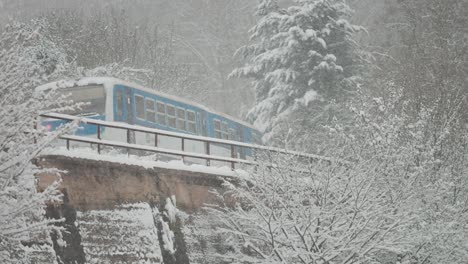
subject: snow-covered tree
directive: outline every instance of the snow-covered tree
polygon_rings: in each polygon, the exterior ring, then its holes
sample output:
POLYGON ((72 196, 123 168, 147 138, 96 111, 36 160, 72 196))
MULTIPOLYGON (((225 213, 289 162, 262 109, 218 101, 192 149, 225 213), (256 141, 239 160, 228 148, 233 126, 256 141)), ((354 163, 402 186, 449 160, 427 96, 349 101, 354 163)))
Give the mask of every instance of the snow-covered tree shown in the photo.
POLYGON ((466 160, 467 81, 465 72, 468 66, 468 58, 466 50, 467 19, 467 2, 460 0, 432 0, 428 1, 400 1, 393 3, 391 23, 387 23, 383 33, 395 35, 385 43, 389 50, 381 49, 378 58, 378 65, 368 81, 367 93, 373 95, 383 112, 392 112, 392 116, 384 115, 375 123, 383 140, 389 135, 400 135, 392 138, 394 149, 391 158, 396 161, 405 151, 406 174, 418 182, 419 187, 413 193, 420 198, 412 200, 418 213, 418 223, 412 227, 419 229, 419 235, 414 238, 415 250, 408 254, 417 263, 464 263, 467 258, 467 242, 466 221, 459 221, 467 217, 466 160), (394 93, 399 95, 394 104, 388 104, 389 99, 394 98, 394 93), (394 131, 388 134, 390 128, 394 131))
POLYGON ((351 38, 353 34, 361 29, 348 21, 351 11, 343 0, 297 0, 293 5, 286 9, 280 9, 276 0, 266 0, 260 2, 256 13, 259 19, 256 25, 251 30, 251 44, 243 47, 238 51, 247 61, 244 66, 233 71, 232 76, 247 78, 252 78, 256 94, 257 105, 250 111, 249 116, 262 131, 269 132, 282 120, 300 107, 308 107, 321 101, 329 102, 333 100, 340 100, 350 95, 355 89, 356 72, 353 62, 355 48, 351 38))
MULTIPOLYGON (((381 31, 389 35, 397 35, 386 41, 386 46, 377 53, 385 56, 377 56, 377 67, 370 81, 371 92, 379 93, 378 97, 385 97, 386 90, 391 89, 387 84, 392 83, 402 88, 406 99, 411 99, 413 108, 408 107, 407 111, 411 111, 415 119, 424 109, 433 108, 433 121, 443 127, 446 115, 451 115, 452 108, 463 98, 467 98, 467 88, 468 82, 465 74, 468 68, 468 54, 466 50, 466 39, 468 23, 466 18, 468 14, 468 2, 461 0, 437 0, 417 1, 399 1, 391 7, 392 14, 387 15, 393 19, 386 24, 387 29, 381 31)), ((467 107, 462 107, 458 109, 466 114, 461 117, 466 120, 467 107)), ((437 129, 432 132, 441 131, 437 129)), ((467 105, 466 100, 463 105, 467 105)))
POLYGON ((221 223, 215 231, 224 237, 226 253, 215 257, 239 263, 449 263, 464 263, 468 256, 468 235, 466 231, 468 224, 464 219, 468 219, 468 184, 466 160, 468 141, 467 133, 458 134, 457 145, 451 144, 449 131, 434 142, 424 135, 432 130, 430 109, 426 109, 415 122, 411 116, 400 112, 400 104, 406 105, 401 89, 395 87, 393 95, 386 98, 362 97, 362 105, 353 108, 354 129, 337 126, 329 129, 341 147, 328 149, 326 155, 342 159, 332 163, 315 160, 308 164, 303 161, 288 160, 270 153, 268 161, 248 178, 237 184, 227 183, 228 191, 219 196, 223 206, 209 207, 210 219, 217 219, 221 223), (304 168, 307 164, 307 172, 294 172, 290 168, 304 168), (278 167, 270 169, 271 156, 278 167), (450 144, 450 150, 443 150, 439 145, 450 144))
MULTIPOLYGON (((68 107, 66 99, 56 95, 54 90, 44 93, 34 93, 34 87, 47 81, 54 76, 61 75, 67 64, 60 50, 40 35, 40 23, 32 27, 23 24, 13 23, 6 28, 0 37, 0 119, 1 124, 0 131, 0 263, 31 263, 31 254, 27 253, 35 250, 42 245, 47 244, 49 232, 53 229, 51 225, 52 221, 44 217, 46 202, 58 202, 60 198, 56 183, 42 192, 37 192, 35 175, 42 170, 33 165, 32 161, 48 143, 57 137, 60 131, 48 132, 34 126, 37 121, 38 114, 46 108, 59 110, 68 107)), ((48 262, 53 260, 39 260, 39 262, 48 262)))
POLYGON ((136 21, 123 9, 119 7, 111 6, 105 10, 98 9, 90 13, 81 12, 76 10, 63 10, 46 14, 41 18, 48 23, 46 35, 66 51, 68 60, 75 61, 80 70, 79 75, 84 76, 110 76, 139 83, 147 87, 173 94, 184 94, 185 97, 202 102, 206 100, 207 81, 202 69, 192 63, 180 62, 178 58, 179 54, 177 42, 173 27, 159 25, 147 19, 143 19, 136 21), (82 33, 77 35, 77 31, 82 33))
POLYGON ((438 107, 433 105, 423 107, 416 118, 411 110, 414 106, 413 99, 405 96, 404 88, 394 84, 387 84, 388 93, 386 97, 364 99, 362 105, 355 110, 361 116, 360 121, 356 122, 357 130, 352 134, 357 137, 362 137, 360 146, 366 151, 373 149, 365 155, 378 157, 379 164, 392 198, 400 195, 399 191, 407 187, 411 194, 404 203, 406 208, 413 213, 413 224, 407 226, 408 233, 415 234, 411 239, 410 247, 400 256, 408 263, 464 263, 468 256, 468 234, 465 230, 468 226, 468 222, 459 220, 468 217, 468 184, 466 160, 467 149, 467 128, 464 120, 460 118, 465 114, 458 110, 463 107, 462 98, 447 107, 452 114, 441 120, 445 125, 442 131, 434 120, 438 107))
POLYGON ((239 185, 226 183, 228 191, 220 197, 226 203, 221 207, 209 207, 210 217, 222 222, 215 231, 224 237, 227 252, 217 258, 234 263, 376 263, 371 261, 378 259, 396 260, 397 256, 409 248, 411 234, 404 228, 412 222, 412 212, 406 209, 402 203, 411 195, 405 188, 394 197, 390 197, 383 175, 375 171, 378 160, 367 160, 366 162, 346 165, 337 163, 331 164, 327 162, 310 164, 308 172, 293 172, 290 168, 304 168, 304 164, 293 160, 286 162, 281 160, 273 159, 280 167, 273 169, 263 167, 239 185))

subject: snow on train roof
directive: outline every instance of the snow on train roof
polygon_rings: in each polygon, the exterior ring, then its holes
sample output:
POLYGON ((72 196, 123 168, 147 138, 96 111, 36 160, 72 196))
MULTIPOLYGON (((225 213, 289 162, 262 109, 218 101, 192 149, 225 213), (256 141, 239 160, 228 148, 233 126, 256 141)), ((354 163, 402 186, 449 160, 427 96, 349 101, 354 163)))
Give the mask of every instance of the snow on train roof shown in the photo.
POLYGON ((37 87, 35 90, 38 92, 41 91, 45 91, 51 89, 61 89, 68 88, 91 85, 104 85, 105 89, 111 89, 114 85, 119 84, 141 90, 150 93, 176 101, 177 101, 194 106, 206 111, 223 117, 234 121, 250 128, 257 130, 254 126, 235 117, 230 116, 221 112, 216 111, 198 103, 162 92, 147 88, 141 85, 111 77, 86 77, 81 79, 73 80, 62 80, 45 84, 37 87))

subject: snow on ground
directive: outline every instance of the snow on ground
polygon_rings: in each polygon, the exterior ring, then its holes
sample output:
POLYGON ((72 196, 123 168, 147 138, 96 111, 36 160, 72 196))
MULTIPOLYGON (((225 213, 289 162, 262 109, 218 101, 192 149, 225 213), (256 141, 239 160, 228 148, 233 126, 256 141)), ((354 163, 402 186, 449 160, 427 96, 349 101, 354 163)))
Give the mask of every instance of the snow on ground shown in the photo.
POLYGON ((27 263, 48 263, 53 264, 57 263, 56 256, 55 252, 51 244, 46 244, 40 245, 36 244, 29 247, 30 246, 25 246, 20 249, 24 251, 24 252, 29 262, 27 263))
POLYGON ((154 224, 152 210, 148 204, 144 203, 123 205, 113 210, 96 210, 84 212, 77 212, 77 220, 76 224, 79 228, 83 246, 86 256, 87 263, 162 263, 161 251, 158 239, 157 230, 154 224))
POLYGON ((98 154, 96 151, 89 148, 77 148, 69 150, 63 147, 59 147, 55 148, 49 148, 43 151, 42 155, 59 155, 76 158, 97 160, 132 165, 141 166, 145 168, 159 168, 179 170, 204 173, 230 177, 237 177, 248 178, 248 172, 239 169, 234 171, 232 171, 230 167, 226 166, 220 167, 210 167, 198 164, 184 164, 181 160, 161 161, 155 160, 155 155, 146 156, 126 155, 128 154, 114 153, 98 154))

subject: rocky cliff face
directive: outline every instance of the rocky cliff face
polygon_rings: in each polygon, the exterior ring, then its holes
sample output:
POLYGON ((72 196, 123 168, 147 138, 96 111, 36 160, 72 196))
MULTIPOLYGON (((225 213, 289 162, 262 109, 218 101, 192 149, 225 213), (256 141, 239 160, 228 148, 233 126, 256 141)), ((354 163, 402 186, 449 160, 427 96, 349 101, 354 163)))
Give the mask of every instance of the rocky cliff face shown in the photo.
POLYGON ((53 244, 56 257, 59 263, 184 263, 206 263, 205 243, 213 238, 203 236, 208 234, 209 230, 193 232, 195 221, 185 228, 183 220, 192 220, 191 214, 197 212, 204 204, 215 201, 210 189, 221 189, 223 180, 216 175, 159 168, 149 168, 117 163, 57 156, 45 156, 35 161, 40 167, 56 168, 62 171, 61 175, 51 174, 38 175, 38 187, 39 191, 54 181, 60 178, 62 182, 60 187, 65 197, 63 204, 50 206, 48 213, 50 217, 66 219, 61 225, 65 230, 60 236, 52 235, 53 244), (177 210, 174 206, 177 200, 177 210))
POLYGON ((158 238, 158 231, 154 224, 152 208, 146 203, 138 203, 140 204, 124 205, 119 206, 111 210, 96 210, 81 212, 77 212, 77 217, 76 226, 78 227, 87 263, 163 263, 161 251, 158 238))
POLYGON ((185 242, 174 239, 177 229, 170 223, 169 214, 180 214, 178 211, 170 213, 165 209, 161 210, 147 203, 142 202, 133 204, 123 204, 110 209, 75 211, 65 204, 59 207, 49 208, 50 216, 57 218, 65 218, 64 222, 58 225, 65 229, 59 236, 52 233, 53 249, 49 259, 56 258, 56 262, 44 261, 32 262, 36 263, 68 263, 72 264, 91 263, 163 263, 167 264, 174 263, 190 263, 188 262, 173 262, 177 255, 186 254, 181 249, 185 242))

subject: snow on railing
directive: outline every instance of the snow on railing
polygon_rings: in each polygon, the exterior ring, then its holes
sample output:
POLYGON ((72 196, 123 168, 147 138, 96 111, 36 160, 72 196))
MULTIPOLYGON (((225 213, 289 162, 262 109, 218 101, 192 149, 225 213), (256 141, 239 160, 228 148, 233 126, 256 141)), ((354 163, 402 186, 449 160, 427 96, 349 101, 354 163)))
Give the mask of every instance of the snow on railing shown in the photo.
POLYGON ((322 156, 294 151, 289 151, 284 149, 258 145, 235 141, 193 135, 134 125, 124 123, 99 120, 82 117, 56 113, 45 113, 40 115, 41 117, 67 121, 73 121, 97 126, 97 137, 93 138, 75 135, 61 135, 60 138, 66 141, 66 147, 70 150, 70 142, 77 142, 95 144, 97 145, 97 152, 101 155, 102 146, 107 146, 126 149, 128 153, 132 150, 146 151, 161 154, 173 155, 181 157, 184 162, 185 157, 190 158, 202 159, 206 161, 206 165, 210 167, 210 161, 218 161, 230 163, 233 170, 235 169, 235 164, 259 165, 256 158, 256 151, 265 151, 296 156, 310 160, 318 160, 330 162, 334 162, 335 160, 322 156), (101 134, 101 127, 125 130, 127 135, 126 142, 102 139, 101 134), (158 136, 165 136, 181 139, 181 150, 176 150, 158 147, 158 136), (131 142, 131 134, 135 132, 139 132, 153 135, 155 139, 155 146, 142 145, 131 142), (200 153, 190 152, 185 150, 185 140, 199 141, 205 144, 205 154, 200 153), (210 145, 213 144, 227 146, 231 151, 231 157, 218 156, 210 154, 210 145), (241 159, 236 156, 235 147, 249 149, 252 151, 254 160, 241 159))

